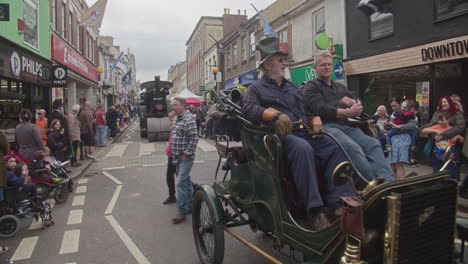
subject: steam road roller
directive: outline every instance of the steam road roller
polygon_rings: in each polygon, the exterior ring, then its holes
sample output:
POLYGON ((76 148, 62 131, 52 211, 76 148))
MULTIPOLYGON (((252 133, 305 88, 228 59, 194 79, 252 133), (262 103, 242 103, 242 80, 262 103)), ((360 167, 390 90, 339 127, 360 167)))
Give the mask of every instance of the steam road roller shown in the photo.
POLYGON ((140 133, 141 137, 148 137, 148 141, 161 141, 168 140, 171 128, 168 116, 169 108, 168 110, 167 95, 169 95, 169 90, 172 86, 172 83, 165 81, 161 81, 159 76, 155 76, 155 80, 143 83, 141 87, 146 89, 145 93, 141 95, 144 104, 140 108, 140 133))

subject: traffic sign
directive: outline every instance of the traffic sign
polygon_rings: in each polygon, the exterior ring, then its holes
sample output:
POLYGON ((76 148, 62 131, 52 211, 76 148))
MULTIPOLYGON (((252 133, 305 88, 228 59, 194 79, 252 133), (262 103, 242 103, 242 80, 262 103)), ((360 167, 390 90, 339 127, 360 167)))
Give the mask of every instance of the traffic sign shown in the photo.
POLYGON ((344 67, 342 63, 340 62, 338 62, 335 64, 334 71, 336 79, 342 79, 344 74, 344 67))

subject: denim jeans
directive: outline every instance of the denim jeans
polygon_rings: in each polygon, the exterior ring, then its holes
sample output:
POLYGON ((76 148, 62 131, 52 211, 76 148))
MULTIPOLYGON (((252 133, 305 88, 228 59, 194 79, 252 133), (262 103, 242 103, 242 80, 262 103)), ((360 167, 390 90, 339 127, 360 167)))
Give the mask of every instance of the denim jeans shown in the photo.
POLYGON ((105 144, 105 137, 107 130, 107 126, 97 126, 96 140, 97 146, 101 146, 105 144))
POLYGON ((177 198, 177 215, 185 215, 189 214, 192 208, 192 202, 193 186, 190 178, 190 174, 192 167, 194 163, 194 160, 181 160, 177 162, 176 169, 178 177, 177 178, 177 188, 176 192, 177 198))
POLYGON ((332 122, 324 124, 324 130, 334 136, 342 146, 355 167, 366 180, 371 181, 378 177, 382 177, 388 180, 393 180, 395 177, 388 163, 385 158, 381 145, 377 140, 366 135, 358 128, 356 128, 332 122))

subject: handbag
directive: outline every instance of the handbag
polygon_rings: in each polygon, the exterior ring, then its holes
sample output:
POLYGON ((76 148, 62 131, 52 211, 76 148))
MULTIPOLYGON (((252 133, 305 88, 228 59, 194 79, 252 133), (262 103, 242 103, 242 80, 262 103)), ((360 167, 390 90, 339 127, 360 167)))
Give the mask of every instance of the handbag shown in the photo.
POLYGON ((433 142, 434 142, 432 138, 429 138, 424 147, 424 150, 423 151, 426 156, 430 157, 432 152, 433 142))

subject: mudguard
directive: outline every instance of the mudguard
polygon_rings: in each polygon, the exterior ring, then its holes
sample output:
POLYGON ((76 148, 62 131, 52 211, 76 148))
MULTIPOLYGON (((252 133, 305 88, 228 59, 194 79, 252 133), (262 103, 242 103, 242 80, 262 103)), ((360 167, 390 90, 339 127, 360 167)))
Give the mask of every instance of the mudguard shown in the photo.
POLYGON ((224 209, 220 199, 217 195, 213 188, 209 185, 205 184, 202 184, 198 186, 198 187, 195 191, 201 190, 204 191, 208 198, 209 202, 213 205, 214 211, 214 216, 217 223, 224 224, 225 220, 224 215, 224 209))

